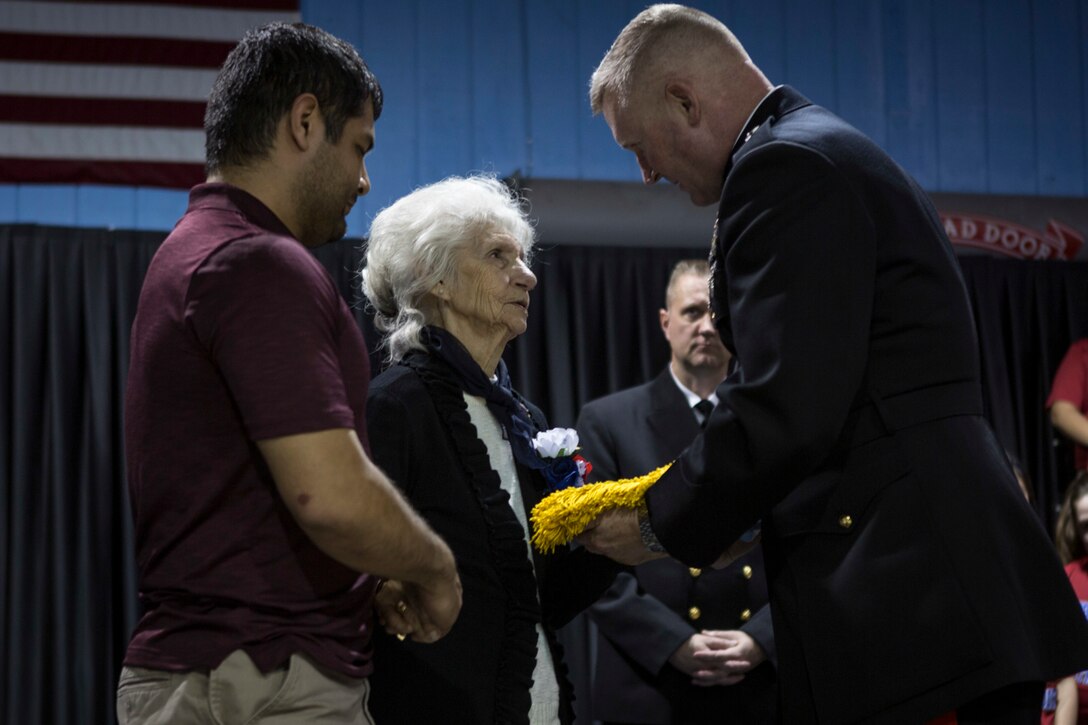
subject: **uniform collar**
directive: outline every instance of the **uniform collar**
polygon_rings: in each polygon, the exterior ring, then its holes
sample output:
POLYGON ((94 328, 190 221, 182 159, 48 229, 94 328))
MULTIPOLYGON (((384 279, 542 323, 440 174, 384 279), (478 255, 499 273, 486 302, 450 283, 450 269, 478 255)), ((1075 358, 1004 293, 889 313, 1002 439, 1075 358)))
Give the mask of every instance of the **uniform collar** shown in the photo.
POLYGON ((743 126, 734 142, 724 175, 727 176, 732 167, 734 159, 743 146, 768 122, 772 124, 784 115, 794 110, 812 104, 809 100, 788 85, 778 85, 764 96, 754 109, 743 126))
POLYGON ((770 105, 768 101, 782 86, 775 87, 764 96, 752 111, 735 140, 732 149, 734 155, 740 147, 750 139, 752 134, 754 133, 769 114, 766 110, 770 105))

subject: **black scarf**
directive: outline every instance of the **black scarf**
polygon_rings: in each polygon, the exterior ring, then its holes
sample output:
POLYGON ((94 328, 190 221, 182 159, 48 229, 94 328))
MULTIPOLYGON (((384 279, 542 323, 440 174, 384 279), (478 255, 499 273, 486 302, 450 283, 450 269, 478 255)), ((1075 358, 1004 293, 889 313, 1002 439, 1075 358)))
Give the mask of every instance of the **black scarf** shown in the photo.
POLYGON ((482 397, 503 428, 517 462, 531 469, 537 470, 545 468, 547 464, 536 452, 531 443, 537 429, 526 406, 520 401, 512 389, 506 363, 500 359, 496 371, 496 380, 492 382, 458 339, 443 328, 428 326, 422 331, 421 340, 429 352, 446 363, 454 373, 463 390, 471 395, 482 397))

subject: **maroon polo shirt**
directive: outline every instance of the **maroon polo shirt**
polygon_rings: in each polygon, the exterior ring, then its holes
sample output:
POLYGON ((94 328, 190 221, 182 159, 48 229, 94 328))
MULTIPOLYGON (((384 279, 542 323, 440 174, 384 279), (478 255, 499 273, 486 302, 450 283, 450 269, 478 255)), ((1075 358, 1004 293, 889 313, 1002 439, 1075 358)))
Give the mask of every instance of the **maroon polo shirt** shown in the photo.
POLYGON ((156 253, 146 275, 133 328, 125 405, 125 438, 130 494, 135 523, 140 598, 145 609, 126 654, 125 664, 172 671, 215 668, 233 649, 244 649, 264 672, 284 664, 293 652, 304 653, 323 666, 357 678, 370 674, 370 617, 375 578, 352 571, 322 553, 301 530, 282 501, 254 441, 335 428, 352 428, 367 446, 364 407, 369 379, 368 351, 358 327, 329 274, 266 206, 249 194, 225 184, 203 184, 192 189, 188 211, 156 253))

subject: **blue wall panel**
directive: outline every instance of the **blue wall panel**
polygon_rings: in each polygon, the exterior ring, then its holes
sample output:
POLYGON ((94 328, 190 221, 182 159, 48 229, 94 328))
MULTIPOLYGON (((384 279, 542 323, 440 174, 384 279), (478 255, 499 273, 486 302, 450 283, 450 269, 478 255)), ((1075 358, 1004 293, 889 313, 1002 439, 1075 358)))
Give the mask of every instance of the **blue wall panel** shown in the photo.
POLYGON ((988 133, 987 144, 989 151, 987 188, 979 191, 1011 194, 1020 193, 1035 194, 1040 192, 1035 166, 1035 99, 1032 69, 1032 17, 1030 3, 1026 0, 1004 0, 985 3, 984 21, 986 57, 987 127, 988 133))
POLYGON ((171 229, 178 218, 184 213, 188 203, 188 192, 184 190, 166 189, 147 187, 137 187, 136 192, 136 214, 135 229, 148 230, 171 229))
MULTIPOLYGON (((773 83, 788 83, 858 126, 886 149, 926 187, 935 191, 1062 195, 1088 195, 1088 0, 709 0, 695 0, 694 5, 728 22, 773 83)), ((377 147, 367 159, 374 189, 349 216, 349 234, 361 236, 377 210, 421 184, 476 170, 530 177, 638 181, 638 171, 630 154, 615 147, 605 122, 590 115, 586 93, 590 74, 621 27, 646 3, 636 0, 300 0, 303 19, 326 28, 357 46, 382 81, 388 105, 377 127, 377 147)), ((0 185, 0 221, 169 229, 185 208, 185 191, 101 186, 0 185)))
POLYGON ((1086 194, 1084 158, 1085 147, 1082 92, 1080 84, 1070 82, 1081 65, 1085 42, 1080 32, 1078 0, 1048 0, 1033 4, 1034 75, 1036 123, 1036 169, 1039 193, 1046 195, 1070 194, 1081 195, 1086 194))
POLYGON ((616 146, 603 117, 593 117, 589 108, 588 85, 591 74, 619 32, 639 9, 626 2, 609 2, 601 3, 579 2, 578 75, 575 80, 581 92, 577 112, 580 153, 579 179, 639 180, 640 176, 632 154, 616 146))
POLYGON ((950 192, 971 192, 986 187, 987 155, 986 143, 985 86, 978 81, 985 76, 985 50, 980 30, 982 21, 982 0, 946 0, 934 23, 936 61, 935 90, 938 152, 937 187, 950 192))
POLYGON ((70 185, 35 184, 23 184, 17 186, 16 196, 15 221, 20 222, 67 226, 78 225, 76 210, 76 186, 70 185))
POLYGON ((420 180, 424 183, 473 169, 475 159, 472 106, 471 49, 471 16, 469 0, 419 0, 419 23, 417 27, 418 67, 414 100, 417 111, 418 134, 417 139, 420 149, 420 180))
POLYGON ((136 227, 137 216, 136 211, 136 189, 132 187, 95 185, 88 185, 76 186, 75 203, 75 218, 80 226, 131 229, 136 227))
POLYGON ((833 110, 856 125, 859 129, 883 146, 887 140, 887 127, 884 60, 883 53, 883 24, 879 5, 868 0, 837 0, 834 4, 835 28, 835 51, 836 55, 834 71, 837 103, 833 110))
POLYGON ((420 175, 420 148, 418 142, 418 110, 416 104, 418 68, 418 44, 416 34, 419 14, 414 0, 400 2, 366 3, 364 16, 363 39, 360 48, 368 64, 374 71, 382 85, 385 103, 383 113, 376 126, 376 144, 366 161, 372 185, 370 195, 358 201, 349 222, 349 235, 358 236, 365 234, 370 219, 378 210, 416 186, 420 175))
POLYGON ((754 61, 774 84, 789 83, 786 72, 785 34, 784 29, 786 24, 783 0, 769 0, 757 3, 739 0, 731 4, 730 13, 732 20, 730 26, 754 61))
POLYGON ((883 38, 887 93, 888 136, 884 146, 900 164, 908 168, 922 186, 928 188, 937 188, 937 146, 936 105, 933 91, 936 72, 934 65, 933 14, 930 0, 890 0, 885 7, 883 38))
POLYGON ((547 3, 525 2, 526 22, 526 73, 528 80, 528 125, 530 137, 524 167, 526 175, 542 178, 578 178, 581 150, 579 130, 581 114, 589 114, 587 96, 583 90, 585 81, 579 82, 582 72, 578 58, 579 36, 579 3, 575 0, 555 0, 547 3))
POLYGON ((782 79, 799 90, 815 103, 833 109, 838 106, 835 49, 835 21, 834 12, 828 12, 828 7, 808 0, 786 0, 784 14, 784 39, 785 69, 782 79))
POLYGON ((17 217, 17 200, 16 200, 18 189, 16 185, 7 184, 9 185, 0 185, 0 223, 4 223, 4 221, 14 221, 17 217))
POLYGON ((471 140, 475 155, 472 168, 502 174, 526 173, 529 140, 526 67, 526 58, 522 41, 525 24, 523 8, 519 3, 493 3, 488 0, 474 0, 472 4, 472 55, 471 76, 473 83, 471 98, 472 106, 471 140))

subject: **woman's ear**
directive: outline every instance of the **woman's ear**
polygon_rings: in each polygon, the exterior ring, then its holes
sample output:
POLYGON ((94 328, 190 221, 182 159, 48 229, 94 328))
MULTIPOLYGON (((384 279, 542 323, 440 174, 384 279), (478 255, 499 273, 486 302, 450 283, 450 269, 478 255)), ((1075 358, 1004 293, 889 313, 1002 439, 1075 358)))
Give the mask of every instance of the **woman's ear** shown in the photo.
POLYGON ((441 279, 435 286, 431 288, 430 293, 433 296, 444 301, 448 301, 450 297, 449 289, 441 279))

